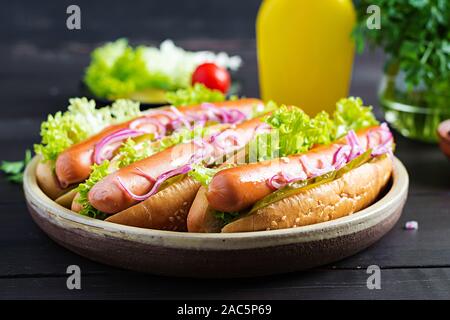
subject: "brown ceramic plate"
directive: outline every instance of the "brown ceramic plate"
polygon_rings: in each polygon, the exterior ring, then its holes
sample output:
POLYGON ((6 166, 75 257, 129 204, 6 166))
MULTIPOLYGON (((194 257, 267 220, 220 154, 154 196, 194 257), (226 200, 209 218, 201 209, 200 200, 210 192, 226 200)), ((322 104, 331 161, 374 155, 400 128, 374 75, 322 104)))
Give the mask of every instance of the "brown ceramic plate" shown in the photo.
POLYGON ((154 230, 125 226, 93 219, 76 214, 50 200, 38 187, 35 177, 35 168, 38 160, 36 157, 27 167, 24 179, 24 189, 28 208, 34 220, 51 238, 64 247, 90 259, 122 268, 162 275, 197 277, 240 277, 257 276, 301 270, 330 263, 352 255, 366 248, 378 240, 389 231, 400 217, 408 192, 408 174, 402 163, 396 158, 393 178, 388 190, 376 203, 358 213, 332 221, 303 227, 281 230, 228 234, 201 234, 154 230))

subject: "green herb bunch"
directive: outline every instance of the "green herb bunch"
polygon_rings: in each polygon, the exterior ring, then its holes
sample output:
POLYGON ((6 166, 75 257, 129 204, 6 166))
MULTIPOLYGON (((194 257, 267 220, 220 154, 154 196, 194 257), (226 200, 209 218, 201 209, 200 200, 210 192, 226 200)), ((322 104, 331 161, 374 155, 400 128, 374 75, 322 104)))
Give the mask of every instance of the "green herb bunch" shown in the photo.
POLYGON ((357 2, 357 11, 358 23, 353 33, 359 52, 363 51, 366 43, 372 47, 381 47, 388 56, 386 71, 389 75, 394 75, 399 71, 404 72, 407 91, 411 92, 418 89, 424 94, 420 97, 426 106, 433 108, 449 109, 448 99, 450 90, 450 2, 446 0, 362 0, 357 2), (367 29, 366 20, 370 15, 366 11, 369 5, 377 5, 381 10, 381 29, 367 29))

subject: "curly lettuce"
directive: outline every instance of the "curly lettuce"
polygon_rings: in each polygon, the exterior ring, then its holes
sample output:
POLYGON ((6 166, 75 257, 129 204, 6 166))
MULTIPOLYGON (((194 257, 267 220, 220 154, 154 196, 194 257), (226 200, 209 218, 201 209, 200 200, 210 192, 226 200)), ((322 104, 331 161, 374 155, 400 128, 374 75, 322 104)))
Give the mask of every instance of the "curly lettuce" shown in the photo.
POLYGON ((226 168, 228 168, 228 166, 223 167, 219 168, 212 168, 204 167, 206 166, 199 164, 195 164, 197 165, 193 165, 193 169, 188 173, 188 176, 199 182, 204 186, 208 186, 211 180, 216 173, 226 168))
POLYGON ((351 130, 358 130, 378 124, 378 122, 372 112, 372 108, 364 105, 360 98, 349 97, 338 101, 336 105, 336 110, 331 118, 328 113, 323 111, 319 113, 313 118, 311 118, 299 108, 282 106, 264 120, 274 129, 270 134, 278 139, 268 154, 272 158, 276 156, 281 157, 299 153, 307 151, 315 145, 326 145, 338 139, 346 134, 351 130))
POLYGON ((95 164, 92 167, 92 171, 89 178, 85 182, 80 184, 77 188, 77 192, 79 193, 79 197, 76 201, 83 207, 79 213, 86 216, 98 219, 106 219, 107 215, 94 208, 89 202, 88 197, 89 192, 95 184, 107 176, 110 172, 110 161, 106 160, 99 165, 95 164))
POLYGON ((150 75, 146 67, 146 63, 143 57, 142 50, 136 50, 129 46, 125 39, 120 39, 116 41, 105 45, 94 50, 91 56, 91 62, 86 71, 84 81, 89 88, 96 96, 108 98, 122 97, 126 96, 130 93, 141 90, 148 86, 151 80, 150 75))
POLYGON ((201 84, 198 83, 193 86, 185 89, 180 89, 176 91, 166 93, 166 101, 170 104, 174 106, 180 106, 193 105, 202 103, 207 102, 220 102, 225 101, 225 95, 221 92, 217 90, 212 90, 208 88, 201 84))
POLYGON ((68 110, 65 112, 58 112, 54 115, 49 115, 46 121, 41 124, 41 143, 34 146, 35 153, 42 155, 43 160, 48 161, 55 161, 58 155, 63 151, 72 145, 81 141, 97 133, 107 126, 129 120, 140 115, 139 103, 126 100, 119 100, 115 102, 109 107, 105 107, 98 109, 95 108, 95 101, 84 98, 74 98, 69 100, 68 110))
POLYGON ((361 98, 357 97, 350 97, 348 98, 344 98, 338 101, 336 105, 336 110, 333 115, 333 120, 336 126, 336 131, 334 139, 337 139, 343 136, 350 130, 355 130, 355 131, 375 125, 379 124, 379 123, 374 116, 371 106, 364 106, 361 98))
POLYGON ((151 146, 151 141, 145 141, 139 144, 133 139, 129 138, 122 144, 118 152, 117 158, 117 167, 122 168, 128 166, 128 165, 151 156, 154 152, 151 146))

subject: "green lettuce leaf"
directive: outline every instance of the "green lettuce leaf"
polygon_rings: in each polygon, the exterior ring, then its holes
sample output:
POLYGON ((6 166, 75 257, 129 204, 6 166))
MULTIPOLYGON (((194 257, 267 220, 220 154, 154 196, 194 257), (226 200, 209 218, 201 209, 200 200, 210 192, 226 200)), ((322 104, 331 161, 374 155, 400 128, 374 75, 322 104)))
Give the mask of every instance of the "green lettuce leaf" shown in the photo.
POLYGON ((207 102, 220 102, 225 100, 225 95, 221 92, 217 90, 212 90, 208 88, 201 84, 196 83, 194 86, 184 89, 180 89, 174 92, 167 92, 166 97, 167 102, 174 106, 180 106, 193 105, 202 103, 207 102))
POLYGON ((128 166, 128 165, 148 157, 154 153, 153 149, 151 147, 151 141, 145 141, 139 144, 133 139, 129 138, 122 144, 118 152, 117 159, 117 164, 118 168, 122 168, 128 166))
POLYGON ((147 69, 142 50, 136 50, 129 46, 126 39, 121 39, 107 44, 94 50, 91 56, 91 62, 86 71, 84 81, 89 88, 96 96, 108 98, 112 99, 126 96, 131 93, 148 87, 151 80, 150 75, 147 69))
POLYGON ((293 107, 282 106, 276 110, 269 116, 265 120, 273 129, 271 133, 258 136, 258 147, 265 152, 265 159, 271 159, 277 157, 283 157, 308 151, 315 145, 327 145, 345 135, 351 130, 359 130, 374 125, 379 124, 372 112, 372 108, 365 106, 360 98, 349 97, 338 101, 332 118, 324 111, 318 113, 315 117, 311 118, 299 108, 293 107), (272 143, 263 143, 260 141, 268 141, 272 143))
POLYGON ((229 168, 229 166, 225 166, 218 168, 209 168, 204 166, 204 165, 203 165, 198 164, 194 165, 192 170, 188 173, 188 176, 199 182, 204 186, 208 186, 213 176, 220 171, 224 169, 229 168))
POLYGON ((261 108, 258 106, 254 106, 252 112, 252 116, 250 117, 254 118, 262 116, 270 112, 273 112, 279 108, 279 107, 274 101, 270 101, 266 103, 265 102, 263 108, 261 108))
POLYGON ((221 222, 221 226, 223 227, 231 222, 240 216, 240 212, 226 212, 214 210, 212 213, 213 213, 214 217, 220 221, 221 222))
POLYGON ((336 110, 333 116, 333 119, 336 126, 336 131, 334 139, 337 139, 345 135, 350 130, 355 130, 355 131, 375 125, 379 124, 372 112, 372 106, 364 106, 361 98, 355 97, 350 97, 339 100, 336 105, 336 110))
POLYGON ((80 195, 77 201, 83 207, 79 213, 83 215, 98 219, 106 219, 107 215, 94 208, 88 201, 88 194, 94 185, 105 177, 110 173, 110 161, 106 160, 99 165, 95 164, 92 167, 92 171, 89 178, 83 183, 79 184, 77 191, 80 195))
POLYGON ((159 89, 173 91, 182 88, 188 88, 191 84, 191 77, 193 72, 198 65, 206 61, 210 61, 232 70, 238 69, 242 60, 237 56, 231 57, 224 53, 216 54, 209 52, 190 52, 176 46, 169 40, 162 42, 159 48, 155 47, 141 46, 134 48, 128 45, 127 39, 120 39, 104 45, 94 50, 91 56, 91 62, 86 70, 84 81, 87 86, 96 96, 113 99, 126 97, 135 92, 147 89, 159 89))
POLYGON ((49 115, 46 121, 41 124, 41 144, 34 145, 35 153, 42 155, 43 160, 54 162, 60 153, 72 145, 84 140, 100 131, 110 125, 124 122, 140 115, 139 104, 128 100, 118 100, 109 106, 98 109, 95 108, 95 101, 84 98, 74 98, 69 100, 68 112, 58 112, 54 115, 49 115))
POLYGON ((3 171, 6 175, 6 179, 11 182, 19 184, 23 182, 23 173, 26 167, 31 160, 32 155, 30 150, 26 150, 24 160, 20 161, 16 161, 12 162, 8 161, 2 161, 1 165, 0 166, 0 171, 3 171))

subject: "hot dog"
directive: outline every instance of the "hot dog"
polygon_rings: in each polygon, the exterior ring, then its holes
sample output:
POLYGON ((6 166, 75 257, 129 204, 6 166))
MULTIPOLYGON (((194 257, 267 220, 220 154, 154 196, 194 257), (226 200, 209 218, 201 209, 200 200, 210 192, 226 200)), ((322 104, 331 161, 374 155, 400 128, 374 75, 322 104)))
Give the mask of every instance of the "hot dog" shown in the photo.
POLYGON ((190 209, 187 220, 188 232, 236 232, 268 230, 299 226, 321 222, 351 214, 371 204, 386 185, 392 173, 392 153, 394 145, 393 136, 386 124, 379 125, 368 107, 364 107, 360 99, 348 98, 338 102, 336 111, 331 119, 326 113, 320 113, 311 119, 296 107, 280 108, 264 120, 272 128, 270 132, 276 139, 261 145, 269 151, 266 157, 250 163, 245 161, 236 166, 224 168, 206 180, 206 184, 200 188, 190 209))
MULTIPOLYGON (((333 156, 339 148, 345 145, 345 139, 342 139, 328 146, 320 146, 311 150, 306 154, 294 155, 273 160, 250 164, 238 167, 226 169, 216 174, 210 184, 206 196, 211 207, 217 210, 227 212, 234 212, 242 210, 248 207, 269 194, 274 190, 266 183, 269 179, 279 172, 287 172, 292 175, 297 176, 305 171, 305 165, 314 168, 330 166, 333 160, 333 156)), ((373 130, 374 132, 375 128, 369 128, 358 132, 358 137, 361 142, 361 146, 365 151, 367 148, 367 141, 366 136, 368 131, 373 130)), ((375 139, 370 140, 373 147, 380 143, 381 135, 374 135, 375 139)))
POLYGON ((39 186, 46 195, 53 200, 54 200, 69 191, 71 189, 63 188, 61 187, 51 165, 48 161, 44 162, 40 161, 39 162, 36 168, 36 179, 39 186))
POLYGON ((307 189, 295 195, 283 199, 266 207, 260 209, 250 215, 244 216, 224 226, 220 231, 226 233, 235 232, 262 231, 298 227, 332 220, 352 214, 367 207, 375 201, 388 182, 392 172, 392 160, 387 157, 377 157, 355 169, 348 172, 338 179, 311 189, 307 189))
MULTIPOLYGON (((96 144, 104 138, 121 129, 128 128, 136 119, 124 123, 109 127, 92 137, 80 143, 74 145, 70 147, 58 156, 55 169, 57 177, 61 187, 65 188, 72 184, 81 182, 88 178, 91 171, 91 167, 94 162, 93 155, 96 144)), ((262 102, 257 99, 240 99, 242 100, 220 102, 212 104, 206 104, 218 108, 234 109, 244 114, 246 118, 251 116, 255 109, 263 107, 262 102)), ((200 117, 211 111, 206 108, 204 103, 200 105, 181 107, 177 109, 180 114, 196 117, 200 117)), ((155 111, 141 118, 153 118, 165 126, 170 123, 170 117, 175 118, 179 115, 175 114, 170 115, 170 109, 164 108, 162 113, 155 111)))
MULTIPOLYGON (((223 227, 214 215, 216 211, 225 212, 246 212, 253 205, 275 191, 270 179, 283 173, 298 177, 311 178, 320 171, 324 173, 335 170, 336 154, 341 150, 348 147, 345 138, 331 144, 326 146, 318 146, 306 153, 294 155, 284 158, 239 166, 222 170, 213 177, 208 188, 203 187, 199 190, 188 215, 188 231, 193 232, 231 232, 252 231, 292 227, 321 222, 350 214, 365 207, 373 201, 388 181, 392 170, 392 161, 386 157, 376 156, 370 161, 334 180, 314 188, 305 190, 259 209, 254 212, 228 224, 223 227), (323 214, 332 209, 329 213, 323 214)), ((386 132, 386 128, 372 127, 359 131, 356 136, 361 153, 377 150, 386 143, 385 136, 380 131, 386 132)))
MULTIPOLYGON (((132 164, 110 175, 95 185, 89 193, 89 201, 93 207, 105 213, 112 214, 126 209, 140 201, 129 194, 142 195, 150 191, 153 186, 156 179, 163 174, 188 164, 192 157, 204 151, 204 147, 200 145, 195 141, 192 142, 181 144, 165 150, 150 157, 132 164), (128 188, 128 193, 124 188, 128 188)), ((262 122, 260 117, 244 122, 231 131, 233 135, 239 138, 239 144, 244 145, 253 137, 258 127, 262 122)), ((217 148, 212 148, 211 153, 207 154, 214 159, 224 155, 224 150, 217 148)))
POLYGON ((198 106, 169 111, 164 108, 147 115, 108 128, 80 143, 76 144, 59 154, 58 160, 78 170, 75 175, 89 175, 88 179, 68 194, 50 165, 38 167, 37 176, 41 176, 40 187, 59 203, 85 215, 115 223, 139 227, 175 231, 204 232, 239 232, 269 230, 301 226, 321 222, 351 214, 373 203, 387 184, 392 172, 393 137, 387 125, 378 123, 368 107, 363 106, 360 99, 350 98, 339 101, 333 117, 321 112, 312 119, 298 108, 282 106, 267 114, 251 120, 240 121, 251 116, 260 101, 254 99, 239 101, 237 110, 243 117, 233 118, 231 110, 224 113, 213 122, 226 124, 205 125, 210 116, 203 114, 219 107, 233 110, 231 102, 205 106, 198 106), (124 142, 123 138, 135 133, 136 123, 153 129, 151 119, 165 126, 165 137, 147 136, 141 137, 141 132, 124 142), (196 120, 203 123, 195 127, 190 124, 196 120))

